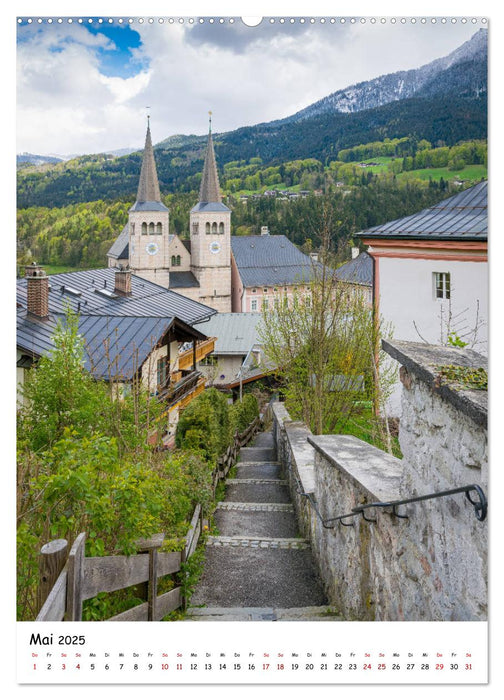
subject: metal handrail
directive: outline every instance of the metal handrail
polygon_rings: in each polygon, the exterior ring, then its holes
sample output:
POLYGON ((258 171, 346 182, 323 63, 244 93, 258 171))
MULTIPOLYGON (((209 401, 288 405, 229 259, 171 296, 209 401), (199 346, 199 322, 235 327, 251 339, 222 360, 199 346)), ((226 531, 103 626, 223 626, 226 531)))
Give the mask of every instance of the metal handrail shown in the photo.
MULTIPOLYGON (((460 493, 465 493, 466 497, 473 506, 477 520, 481 521, 485 520, 488 510, 488 505, 486 497, 483 491, 479 485, 473 484, 457 488, 396 501, 375 502, 361 505, 353 508, 351 512, 331 518, 324 518, 321 514, 318 508, 313 494, 303 492, 297 488, 298 495, 305 497, 310 501, 317 516, 321 521, 324 528, 329 529, 333 529, 336 523, 346 526, 353 526, 355 523, 348 523, 344 522, 345 519, 354 517, 360 515, 368 522, 376 522, 376 520, 365 517, 365 510, 372 508, 393 508, 390 514, 400 518, 407 518, 410 516, 398 514, 397 509, 398 506, 442 497, 460 493), (470 493, 476 492, 478 500, 472 500, 470 493)), ((296 481, 299 487, 299 481, 296 477, 296 481)))

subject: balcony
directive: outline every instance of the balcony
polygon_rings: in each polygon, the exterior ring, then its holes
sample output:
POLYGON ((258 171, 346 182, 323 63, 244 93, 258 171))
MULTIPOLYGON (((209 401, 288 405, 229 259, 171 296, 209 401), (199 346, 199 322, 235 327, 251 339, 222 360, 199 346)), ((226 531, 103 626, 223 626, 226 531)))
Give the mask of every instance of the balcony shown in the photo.
POLYGON ((187 370, 190 368, 194 368, 194 363, 199 362, 212 352, 214 351, 216 338, 212 337, 204 341, 198 342, 195 349, 191 348, 180 354, 178 360, 178 365, 180 370, 187 370))
POLYGON ((200 371, 191 371, 184 370, 176 372, 163 388, 159 390, 158 397, 159 400, 166 403, 170 409, 184 400, 184 406, 196 395, 204 389, 205 381, 200 371), (196 392, 194 391, 200 389, 196 392))

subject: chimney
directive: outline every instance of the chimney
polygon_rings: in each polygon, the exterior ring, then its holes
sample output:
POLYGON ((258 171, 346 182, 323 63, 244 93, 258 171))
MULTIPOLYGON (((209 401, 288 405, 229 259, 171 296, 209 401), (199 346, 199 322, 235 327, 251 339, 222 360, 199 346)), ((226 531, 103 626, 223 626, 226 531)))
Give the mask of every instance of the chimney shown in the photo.
POLYGON ((269 235, 269 230, 268 226, 261 226, 261 236, 264 236, 269 235))
POLYGON ((25 276, 27 280, 27 309, 29 315, 42 319, 48 318, 49 314, 49 280, 44 269, 35 262, 30 265, 25 267, 25 276))
POLYGON ((358 257, 360 253, 359 248, 357 247, 352 247, 351 249, 351 253, 352 259, 354 259, 358 257))
POLYGON ((130 296, 132 292, 131 291, 131 271, 129 267, 124 268, 121 266, 115 269, 115 278, 114 293, 123 296, 130 296))

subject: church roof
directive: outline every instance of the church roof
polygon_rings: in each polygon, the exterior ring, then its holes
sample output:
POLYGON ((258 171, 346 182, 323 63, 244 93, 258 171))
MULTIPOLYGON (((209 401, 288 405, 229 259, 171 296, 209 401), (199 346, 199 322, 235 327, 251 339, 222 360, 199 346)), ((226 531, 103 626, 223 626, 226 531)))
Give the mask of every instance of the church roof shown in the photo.
POLYGON ((128 224, 126 224, 119 235, 110 248, 107 254, 107 256, 117 259, 128 259, 129 255, 129 229, 128 224))
POLYGON ((283 235, 259 235, 255 236, 231 236, 231 244, 233 257, 238 269, 244 287, 252 287, 299 284, 310 281, 313 274, 313 264, 309 256, 304 254, 283 235))
POLYGON ((455 195, 417 213, 362 231, 355 235, 365 238, 405 239, 422 240, 477 240, 486 241, 488 228, 487 211, 487 182, 484 181, 455 195))
POLYGON ((199 196, 199 205, 211 203, 216 204, 221 203, 220 187, 217 169, 211 129, 209 129, 209 133, 200 189, 199 196))
POLYGON ((151 210, 164 210, 168 209, 162 203, 154 155, 150 129, 150 124, 148 124, 138 189, 136 203, 133 205, 132 210, 150 211, 151 210))

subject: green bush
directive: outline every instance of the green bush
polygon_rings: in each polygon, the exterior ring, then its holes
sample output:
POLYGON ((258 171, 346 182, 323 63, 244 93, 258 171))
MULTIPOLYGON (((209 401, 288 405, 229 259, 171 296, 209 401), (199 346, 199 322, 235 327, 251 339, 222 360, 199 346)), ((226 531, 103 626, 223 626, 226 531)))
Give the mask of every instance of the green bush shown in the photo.
POLYGON ((231 432, 229 410, 226 397, 214 387, 203 393, 190 403, 181 415, 177 426, 176 437, 176 444, 177 448, 196 450, 200 452, 208 462, 214 462, 224 453, 228 446, 231 438, 231 432))
POLYGON ((244 394, 242 401, 238 401, 230 407, 230 414, 232 430, 233 432, 237 431, 241 433, 248 427, 259 414, 259 408, 257 398, 252 394, 244 394))

